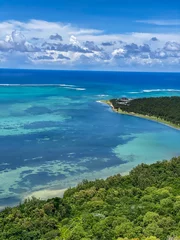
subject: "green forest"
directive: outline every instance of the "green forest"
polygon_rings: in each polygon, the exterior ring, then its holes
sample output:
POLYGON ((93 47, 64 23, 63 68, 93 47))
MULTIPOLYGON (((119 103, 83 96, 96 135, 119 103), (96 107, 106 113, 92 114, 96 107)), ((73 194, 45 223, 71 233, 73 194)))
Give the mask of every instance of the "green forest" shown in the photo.
POLYGON ((128 112, 132 112, 144 115, 153 116, 159 118, 177 125, 180 125, 180 97, 175 96, 173 97, 160 97, 142 98, 134 99, 130 101, 126 104, 122 104, 121 100, 119 99, 111 99, 110 101, 115 109, 118 110, 119 108, 123 111, 128 112))
POLYGON ((142 164, 133 169, 127 176, 121 176, 120 174, 110 177, 105 180, 101 179, 93 181, 89 181, 85 180, 76 187, 68 189, 65 193, 63 198, 55 198, 45 201, 34 198, 26 200, 18 206, 11 208, 9 207, 0 212, 0 240, 76 240, 168 240, 180 240, 180 157, 167 161, 158 162, 152 165, 142 164))

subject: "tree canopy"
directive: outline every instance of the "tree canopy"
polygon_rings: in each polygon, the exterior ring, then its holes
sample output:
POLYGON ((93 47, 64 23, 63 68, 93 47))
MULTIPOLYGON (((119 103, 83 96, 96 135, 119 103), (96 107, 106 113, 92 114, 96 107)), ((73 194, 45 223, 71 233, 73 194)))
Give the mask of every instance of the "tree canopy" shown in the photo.
POLYGON ((45 201, 34 198, 28 200, 16 207, 4 209, 0 214, 0 240, 92 240, 180 240, 180 157, 167 161, 158 162, 152 165, 142 164, 133 169, 127 176, 116 175, 110 177, 105 180, 99 179, 92 181, 85 180, 76 187, 68 189, 65 193, 63 198, 55 198, 45 201))
POLYGON ((157 117, 177 125, 180 125, 180 97, 176 96, 172 96, 174 97, 157 97, 143 98, 139 98, 128 101, 127 100, 127 104, 123 104, 123 102, 119 99, 111 99, 110 101, 113 106, 116 110, 121 109, 121 110, 129 113, 132 112, 139 114, 157 117))

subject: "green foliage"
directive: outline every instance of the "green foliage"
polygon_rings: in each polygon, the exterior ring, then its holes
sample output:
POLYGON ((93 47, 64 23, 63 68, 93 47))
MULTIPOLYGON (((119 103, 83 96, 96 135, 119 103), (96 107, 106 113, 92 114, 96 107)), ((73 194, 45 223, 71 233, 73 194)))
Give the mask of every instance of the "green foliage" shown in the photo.
POLYGON ((63 198, 56 198, 44 201, 34 198, 26 200, 23 204, 13 208, 7 208, 0 213, 0 240, 71 240, 179 240, 180 234, 180 158, 174 158, 170 161, 157 162, 151 165, 142 164, 133 169, 128 176, 124 176, 118 175, 110 177, 105 180, 88 181, 86 180, 77 186, 66 191, 63 198))
POLYGON ((119 108, 123 111, 130 112, 128 113, 132 112, 144 115, 153 116, 159 118, 177 125, 180 125, 180 97, 172 96, 174 97, 160 97, 142 98, 134 99, 127 103, 129 104, 122 104, 121 100, 119 99, 114 99, 110 100, 115 109, 119 109, 119 108))

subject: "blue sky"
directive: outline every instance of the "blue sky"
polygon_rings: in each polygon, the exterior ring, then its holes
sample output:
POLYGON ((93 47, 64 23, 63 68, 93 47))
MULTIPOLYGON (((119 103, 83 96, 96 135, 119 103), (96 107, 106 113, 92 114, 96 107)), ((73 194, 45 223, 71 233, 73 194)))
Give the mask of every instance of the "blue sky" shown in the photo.
POLYGON ((37 0, 26 1, 22 0, 0 0, 0 57, 1 67, 44 68, 69 69, 122 70, 132 70, 137 69, 141 71, 162 71, 166 70, 171 71, 178 71, 180 68, 180 1, 176 0, 171 1, 163 0, 110 0, 77 0, 53 0, 49 1, 37 0), (50 36, 61 36, 54 38, 50 36))
MULTIPOLYGON (((138 31, 142 30, 147 31, 153 31, 155 27, 136 23, 137 20, 175 20, 180 19, 180 1, 176 0, 171 1, 161 0, 156 1, 154 0, 105 0, 67 0, 54 0, 50 1, 44 0, 33 0, 29 1, 19 0, 13 0, 9 1, 5 0, 0 2, 0 19, 3 20, 12 19, 24 21, 31 19, 40 19, 48 21, 69 23, 76 24, 80 27, 91 28, 98 28, 103 29, 110 33, 115 32, 138 31), (123 21, 127 22, 125 25, 123 21)), ((161 26, 158 31, 167 30, 161 26)), ((173 29, 175 29, 174 25, 173 29)))

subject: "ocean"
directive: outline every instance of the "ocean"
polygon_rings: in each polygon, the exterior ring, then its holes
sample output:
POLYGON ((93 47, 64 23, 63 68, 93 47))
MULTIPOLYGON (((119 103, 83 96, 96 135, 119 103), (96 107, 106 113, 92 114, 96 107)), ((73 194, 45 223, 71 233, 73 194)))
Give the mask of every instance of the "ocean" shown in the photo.
POLYGON ((111 72, 64 71, 22 70, 16 70, 0 69, 0 183, 0 208, 17 204, 29 196, 33 195, 44 198, 62 194, 62 190, 76 185, 84 179, 92 180, 98 178, 104 178, 118 173, 127 174, 132 168, 141 163, 150 163, 180 155, 180 131, 152 121, 116 113, 108 106, 98 101, 118 97, 129 97, 133 98, 157 96, 180 96, 180 73, 155 73, 111 72))

